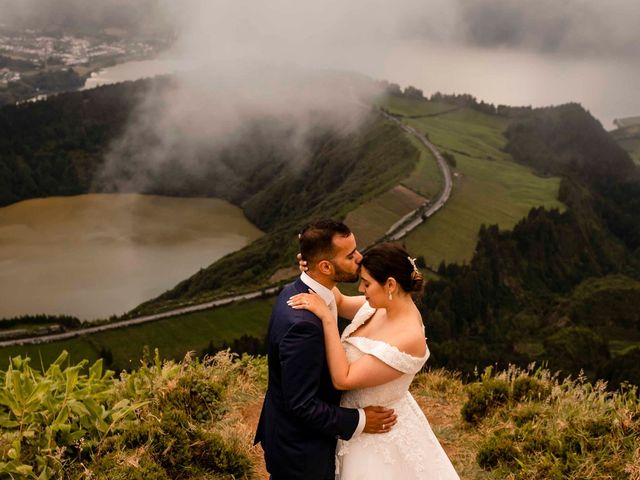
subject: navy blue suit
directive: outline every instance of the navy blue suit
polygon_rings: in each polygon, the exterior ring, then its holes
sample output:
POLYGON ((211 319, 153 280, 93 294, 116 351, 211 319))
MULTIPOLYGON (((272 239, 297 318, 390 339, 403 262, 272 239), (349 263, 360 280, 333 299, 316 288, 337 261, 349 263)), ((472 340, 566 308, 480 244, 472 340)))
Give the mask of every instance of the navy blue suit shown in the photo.
POLYGON ((336 439, 349 439, 357 428, 359 417, 358 410, 339 407, 340 393, 333 387, 326 362, 322 323, 314 314, 306 310, 296 310, 289 307, 286 302, 292 295, 308 291, 308 287, 299 279, 285 287, 279 296, 271 316, 268 335, 268 386, 254 442, 260 442, 265 453, 266 466, 273 480, 290 480, 294 479, 321 480, 334 478, 336 439))

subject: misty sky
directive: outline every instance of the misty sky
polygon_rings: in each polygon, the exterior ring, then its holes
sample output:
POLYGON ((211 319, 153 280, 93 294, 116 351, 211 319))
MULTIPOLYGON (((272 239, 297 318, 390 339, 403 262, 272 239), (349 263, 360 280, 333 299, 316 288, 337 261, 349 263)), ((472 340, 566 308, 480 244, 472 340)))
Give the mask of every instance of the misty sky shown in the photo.
POLYGON ((297 57, 298 48, 309 48, 322 57, 330 58, 341 45, 358 45, 403 39, 423 39, 448 45, 455 44, 483 47, 501 47, 554 54, 577 55, 638 56, 640 51, 640 3, 636 0, 538 0, 534 1, 508 0, 335 0, 314 1, 302 0, 272 0, 268 2, 240 0, 94 0, 87 9, 87 0, 0 0, 0 23, 13 24, 17 21, 29 21, 78 24, 100 22, 147 26, 155 21, 173 23, 186 41, 188 37, 213 40, 207 47, 222 53, 237 53, 232 49, 249 50, 272 49, 269 53, 274 56, 297 57))
MULTIPOLYGON (((141 102, 123 136, 114 143, 106 171, 119 172, 133 154, 139 172, 154 171, 176 158, 191 170, 202 159, 202 150, 218 151, 237 139, 244 126, 256 118, 279 117, 292 126, 292 133, 280 141, 304 158, 306 134, 316 127, 318 112, 325 121, 331 118, 346 131, 356 129, 363 110, 352 99, 363 96, 350 85, 337 84, 335 78, 324 80, 309 73, 329 68, 360 71, 373 77, 423 88, 428 96, 437 89, 446 93, 471 93, 486 101, 515 105, 581 102, 610 127, 613 117, 640 114, 640 71, 637 66, 640 53, 640 0, 395 0, 269 0, 94 0, 87 9, 88 0, 0 0, 0 23, 13 24, 57 24, 136 27, 147 29, 168 23, 177 36, 169 56, 184 61, 188 68, 176 76, 171 88, 153 92, 141 102), (148 138, 158 139, 151 146, 143 142, 148 138)), ((128 178, 127 190, 146 183, 146 178, 128 178)))

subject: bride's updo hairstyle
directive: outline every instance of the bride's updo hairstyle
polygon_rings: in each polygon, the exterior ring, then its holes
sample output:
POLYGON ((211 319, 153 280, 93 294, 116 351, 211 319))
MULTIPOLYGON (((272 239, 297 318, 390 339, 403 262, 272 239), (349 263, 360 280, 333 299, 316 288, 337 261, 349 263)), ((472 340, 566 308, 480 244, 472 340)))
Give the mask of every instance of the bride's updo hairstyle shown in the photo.
POLYGON ((405 292, 412 293, 417 293, 422 291, 424 287, 424 278, 422 274, 415 265, 415 261, 403 247, 395 243, 387 242, 370 247, 363 253, 363 257, 360 265, 365 268, 376 281, 381 284, 385 283, 389 277, 393 277, 405 292))

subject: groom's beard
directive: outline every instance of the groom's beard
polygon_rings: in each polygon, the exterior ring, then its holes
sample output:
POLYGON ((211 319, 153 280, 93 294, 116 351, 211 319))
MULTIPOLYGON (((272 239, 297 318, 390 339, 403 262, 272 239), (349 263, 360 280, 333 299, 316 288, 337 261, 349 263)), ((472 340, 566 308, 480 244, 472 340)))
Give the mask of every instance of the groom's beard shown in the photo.
POLYGON ((359 277, 359 271, 353 273, 345 271, 340 268, 335 264, 333 264, 335 272, 333 279, 334 282, 339 283, 353 283, 357 281, 359 277))

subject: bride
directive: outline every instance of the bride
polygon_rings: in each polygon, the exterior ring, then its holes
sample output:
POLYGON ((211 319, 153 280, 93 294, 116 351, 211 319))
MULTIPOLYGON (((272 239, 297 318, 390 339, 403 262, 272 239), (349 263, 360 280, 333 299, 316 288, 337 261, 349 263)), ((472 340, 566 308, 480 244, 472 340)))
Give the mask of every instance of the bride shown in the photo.
POLYGON ((310 310, 322 320, 324 332, 326 356, 333 384, 337 389, 347 391, 342 395, 341 406, 359 409, 368 405, 380 405, 394 409, 397 415, 397 423, 386 433, 376 435, 363 433, 349 441, 339 440, 336 453, 336 480, 442 479, 447 480, 459 478, 446 454, 432 431, 426 418, 408 390, 413 378, 425 363, 429 355, 421 316, 410 294, 422 291, 423 278, 414 261, 401 246, 391 243, 384 243, 371 247, 362 255, 359 290, 364 296, 351 297, 342 294, 337 288, 333 289, 340 317, 352 320, 340 337, 335 317, 321 298, 313 292, 291 296, 289 303, 292 308, 310 310))

